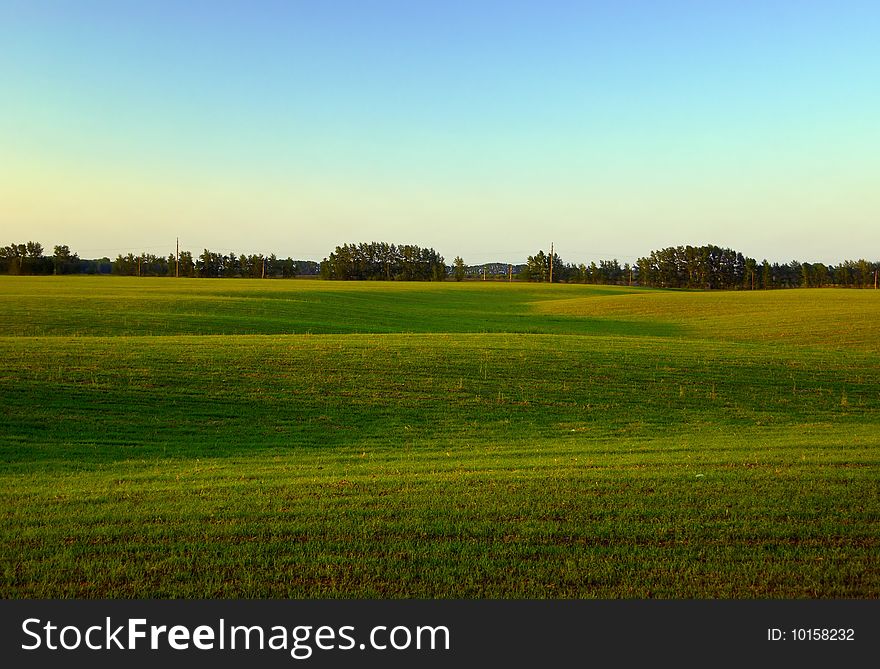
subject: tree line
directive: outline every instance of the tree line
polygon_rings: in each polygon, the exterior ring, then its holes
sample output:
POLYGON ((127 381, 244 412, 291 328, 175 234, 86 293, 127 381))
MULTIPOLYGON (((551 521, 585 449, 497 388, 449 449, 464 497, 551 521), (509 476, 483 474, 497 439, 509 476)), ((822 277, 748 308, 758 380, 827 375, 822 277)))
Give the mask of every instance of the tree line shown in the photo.
POLYGON ((446 266, 443 257, 433 249, 410 244, 397 245, 383 242, 338 245, 322 262, 280 259, 276 255, 223 253, 205 249, 198 257, 187 251, 161 256, 146 253, 118 255, 116 259, 82 259, 66 245, 54 245, 52 255, 46 255, 41 243, 29 241, 0 247, 0 273, 17 275, 86 274, 112 274, 130 276, 171 276, 217 278, 291 278, 297 276, 315 276, 335 280, 383 280, 428 281, 479 279, 511 279, 536 282, 555 282, 699 289, 765 289, 807 287, 871 287, 876 285, 880 264, 862 259, 844 261, 836 265, 793 261, 782 264, 757 261, 734 250, 713 245, 668 247, 651 252, 631 265, 614 259, 575 264, 564 263, 555 250, 552 255, 541 249, 523 264, 491 263, 468 266, 458 255, 451 266, 446 266))
POLYGON ((845 287, 869 287, 875 284, 875 273, 880 267, 880 263, 872 263, 865 260, 846 260, 835 266, 794 260, 787 264, 769 263, 765 258, 760 264, 754 259, 732 250, 710 245, 700 247, 684 246, 670 247, 651 253, 648 257, 638 259, 640 285, 664 287, 718 289, 759 289, 838 286, 845 287))
POLYGON ((72 252, 67 245, 55 245, 51 256, 44 255, 43 245, 38 242, 30 241, 24 243, 14 243, 0 248, 0 274, 19 275, 87 274, 110 273, 111 265, 109 258, 94 260, 88 260, 80 259, 77 254, 72 252))
POLYGON ((551 281, 551 268, 552 270, 552 282, 581 283, 612 285, 633 283, 635 278, 635 270, 627 262, 621 267, 617 259, 596 262, 575 264, 564 263, 557 253, 549 254, 541 250, 533 256, 529 256, 526 264, 520 275, 523 280, 538 282, 551 281))
POLYGON ((713 245, 695 246, 687 245, 655 250, 632 265, 620 265, 616 259, 577 265, 564 263, 555 252, 552 259, 542 250, 529 258, 519 278, 530 281, 549 281, 552 267, 552 282, 585 283, 615 285, 635 285, 651 287, 731 290, 738 289, 765 289, 807 287, 874 287, 880 269, 880 263, 863 260, 846 260, 835 266, 794 260, 786 264, 770 263, 765 259, 761 263, 734 250, 713 245))
POLYGON ((398 245, 381 242, 338 245, 333 252, 320 263, 320 276, 325 279, 352 280, 443 281, 447 276, 447 268, 442 257, 433 248, 422 248, 416 245, 398 245))
POLYGON ((177 257, 173 253, 165 257, 147 253, 118 255, 114 261, 106 257, 95 260, 81 259, 65 245, 55 246, 53 256, 45 256, 41 243, 31 241, 21 244, 12 244, 0 248, 0 274, 21 275, 84 274, 112 274, 126 276, 171 276, 217 278, 286 278, 305 275, 317 275, 319 271, 319 262, 278 258, 274 255, 221 253, 205 249, 202 254, 196 257, 189 251, 181 251, 177 257))
POLYGON ((113 265, 113 274, 132 276, 171 276, 213 278, 290 278, 300 275, 314 275, 318 273, 318 262, 295 260, 291 258, 279 259, 275 255, 222 253, 204 249, 200 255, 194 258, 190 251, 181 251, 176 259, 174 254, 165 257, 148 254, 118 256, 113 265))

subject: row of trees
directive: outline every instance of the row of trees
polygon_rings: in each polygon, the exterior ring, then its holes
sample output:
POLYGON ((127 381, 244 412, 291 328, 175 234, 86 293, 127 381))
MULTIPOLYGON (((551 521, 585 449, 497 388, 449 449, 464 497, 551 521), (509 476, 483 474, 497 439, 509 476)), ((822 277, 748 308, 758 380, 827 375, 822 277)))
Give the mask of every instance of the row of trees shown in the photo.
MULTIPOLYGON (((145 253, 135 256, 132 252, 124 256, 120 254, 113 262, 112 274, 127 276, 176 276, 175 256, 171 253, 168 258, 145 253)), ((195 276, 191 252, 180 252, 180 276, 195 276)))
MULTIPOLYGON (((761 263, 734 250, 713 245, 669 247, 652 252, 632 266, 625 264, 621 267, 617 260, 604 260, 599 263, 573 265, 565 264, 554 252, 552 260, 552 281, 557 282, 632 285, 673 288, 716 289, 759 289, 838 286, 843 287, 872 287, 875 283, 880 263, 863 260, 847 260, 836 266, 819 263, 804 263, 794 260, 787 264, 771 263, 764 259, 761 263)), ((530 281, 550 281, 551 257, 542 250, 530 257, 520 277, 530 281)))
POLYGON ((742 287, 751 287, 757 265, 755 260, 731 249, 710 245, 697 247, 689 246, 669 247, 651 252, 649 256, 637 260, 639 272, 639 284, 649 286, 684 288, 728 289, 742 287))
POLYGON ((173 276, 192 277, 251 277, 286 278, 301 275, 318 275, 319 263, 311 261, 295 261, 290 258, 280 260, 273 254, 265 257, 261 254, 242 255, 217 253, 206 249, 195 259, 190 251, 182 251, 177 259, 173 253, 165 257, 147 253, 119 255, 112 261, 108 258, 93 260, 81 259, 65 245, 54 246, 53 256, 46 256, 40 242, 30 242, 0 247, 0 274, 26 275, 77 274, 114 274, 126 276, 173 276))
POLYGON ((447 271, 443 258, 434 249, 421 247, 414 245, 397 245, 380 242, 338 245, 330 255, 321 262, 320 271, 321 277, 327 279, 352 280, 369 280, 440 281, 446 279, 447 271))
POLYGON ((38 242, 29 241, 25 243, 14 243, 0 248, 0 273, 15 275, 41 275, 87 273, 110 272, 110 259, 90 260, 82 260, 65 245, 58 245, 54 247, 52 256, 46 256, 42 245, 38 242))
POLYGON ((836 266, 819 263, 804 263, 794 260, 786 264, 770 263, 765 259, 759 265, 756 260, 733 250, 710 245, 697 247, 687 246, 670 247, 651 253, 647 258, 640 258, 637 263, 637 280, 640 285, 662 287, 713 289, 760 289, 837 286, 846 287, 869 287, 875 285, 875 274, 880 268, 880 263, 871 263, 863 259, 857 261, 847 260, 836 266))
POLYGON ((547 254, 542 250, 533 256, 529 256, 526 264, 520 274, 520 278, 528 281, 545 282, 551 280, 551 273, 553 282, 582 283, 611 285, 632 283, 635 277, 634 269, 627 263, 621 266, 617 259, 609 260, 601 260, 598 265, 594 261, 589 264, 568 264, 563 262, 557 253, 547 254))
POLYGON ((863 259, 855 261, 847 260, 836 266, 827 266, 821 263, 798 263, 794 260, 792 269, 796 272, 799 268, 801 277, 801 286, 808 287, 821 287, 832 285, 847 287, 869 287, 874 280, 873 285, 877 285, 877 272, 880 272, 880 262, 871 263, 863 259))
POLYGON ((262 254, 238 255, 234 253, 224 254, 205 249, 202 254, 194 259, 190 251, 181 251, 177 260, 173 253, 166 257, 143 253, 137 257, 131 253, 124 256, 120 254, 113 263, 113 274, 129 276, 173 276, 213 278, 288 278, 303 274, 317 274, 318 264, 310 261, 295 261, 291 258, 279 259, 273 254, 264 257, 262 254))
POLYGON ((880 263, 848 260, 836 265, 792 261, 786 264, 759 262, 734 250, 713 245, 669 247, 653 251, 633 264, 620 265, 617 259, 582 264, 567 264, 554 252, 552 257, 541 249, 523 265, 500 263, 468 266, 458 256, 451 267, 446 267, 443 258, 434 249, 375 242, 339 245, 322 263, 279 259, 275 255, 220 253, 206 249, 196 258, 188 251, 165 257, 146 253, 119 255, 114 259, 83 260, 66 245, 55 245, 52 256, 45 256, 41 243, 31 241, 0 247, 0 274, 55 274, 94 273, 139 276, 169 276, 226 278, 286 278, 302 275, 319 275, 326 279, 353 280, 443 280, 450 276, 459 281, 468 278, 511 278, 539 282, 558 282, 705 289, 756 289, 839 286, 844 287, 869 287, 875 285, 880 263))

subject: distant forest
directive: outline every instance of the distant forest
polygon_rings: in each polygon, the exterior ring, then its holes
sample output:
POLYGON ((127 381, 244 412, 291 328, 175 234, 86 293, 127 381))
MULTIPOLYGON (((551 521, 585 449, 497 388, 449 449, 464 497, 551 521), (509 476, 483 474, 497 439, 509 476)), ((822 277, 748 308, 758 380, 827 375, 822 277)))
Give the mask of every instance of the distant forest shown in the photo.
POLYGON ((880 274, 880 261, 847 260, 833 266, 794 260, 786 264, 759 262, 734 250, 711 245, 669 247, 655 251, 631 264, 620 265, 617 259, 588 263, 564 263, 555 251, 552 256, 541 249, 524 264, 492 263, 468 265, 458 256, 450 266, 434 249, 408 244, 399 245, 379 242, 340 245, 321 262, 277 258, 276 255, 220 253, 206 249, 195 258, 189 250, 163 257, 145 253, 120 255, 116 258, 82 259, 66 245, 54 245, 52 255, 46 255, 40 242, 29 242, 0 247, 0 274, 19 275, 104 274, 132 276, 170 276, 214 278, 292 278, 298 276, 320 277, 329 280, 398 280, 402 281, 483 280, 507 280, 726 290, 789 288, 802 287, 877 287, 880 274))
POLYGON ((79 274, 111 274, 127 276, 171 276, 213 278, 291 278, 297 276, 315 276, 319 274, 320 264, 313 261, 286 259, 280 260, 273 253, 269 256, 219 253, 206 250, 195 259, 190 251, 181 251, 177 260, 173 253, 165 257, 146 253, 119 255, 114 261, 107 257, 95 260, 82 260, 66 246, 55 246, 53 256, 44 256, 41 244, 32 241, 25 244, 14 244, 0 248, 0 274, 28 275, 79 274))
MULTIPOLYGON (((792 261, 786 264, 770 263, 765 259, 760 263, 734 250, 711 245, 669 247, 651 252, 648 256, 639 258, 634 265, 625 264, 621 267, 616 259, 577 265, 564 263, 554 253, 552 281, 614 285, 634 285, 669 288, 714 289, 765 289, 807 287, 875 287, 880 269, 880 262, 869 262, 863 259, 843 261, 837 265, 792 261)), ((521 277, 534 281, 550 281, 550 258, 541 251, 534 256, 530 256, 521 277)))
POLYGON ((415 245, 398 245, 385 243, 372 242, 339 246, 326 258, 321 262, 321 277, 327 279, 358 280, 401 280, 442 281, 448 276, 448 269, 444 263, 444 258, 433 249, 420 247, 415 245))

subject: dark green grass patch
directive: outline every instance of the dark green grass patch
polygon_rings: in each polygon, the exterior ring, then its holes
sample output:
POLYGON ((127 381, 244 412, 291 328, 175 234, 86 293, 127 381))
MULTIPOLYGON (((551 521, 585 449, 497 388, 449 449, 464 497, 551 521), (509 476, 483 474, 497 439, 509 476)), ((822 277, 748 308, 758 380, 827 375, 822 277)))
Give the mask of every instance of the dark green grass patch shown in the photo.
POLYGON ((424 444, 417 459, 402 452, 315 451, 239 459, 129 461, 54 477, 15 477, 27 494, 4 506, 4 580, 8 594, 23 596, 205 597, 870 597, 880 589, 874 562, 878 546, 876 480, 864 466, 865 446, 849 446, 824 434, 817 442, 755 441, 753 433, 715 442, 719 449, 706 455, 695 442, 690 453, 677 442, 654 442, 646 452, 634 441, 614 452, 607 444, 543 442, 546 448, 482 449, 446 452, 424 444))
POLYGON ((877 370, 856 354, 830 365, 827 353, 783 359, 763 351, 658 340, 510 335, 391 335, 387 336, 5 340, 7 357, 25 361, 4 377, 4 576, 9 596, 452 597, 631 597, 868 596, 880 592, 872 557, 878 547, 877 370), (842 406, 835 389, 848 387, 848 406, 842 406), (51 384, 35 382, 54 369, 51 384))

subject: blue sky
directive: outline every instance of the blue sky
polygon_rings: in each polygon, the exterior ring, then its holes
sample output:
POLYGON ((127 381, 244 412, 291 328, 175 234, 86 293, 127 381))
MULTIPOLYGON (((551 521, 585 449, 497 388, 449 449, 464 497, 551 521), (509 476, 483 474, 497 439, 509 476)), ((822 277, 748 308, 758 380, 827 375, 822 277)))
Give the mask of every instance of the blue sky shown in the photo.
POLYGON ((445 2, 60 2, 0 0, 0 219, 5 243, 34 239, 48 246, 63 242, 87 257, 129 251, 169 252, 178 236, 184 248, 266 252, 318 260, 342 242, 381 240, 418 243, 471 262, 518 261, 553 241, 562 259, 574 263, 615 256, 624 262, 666 245, 716 243, 761 259, 825 261, 880 256, 880 90, 880 3, 795 1, 445 2))

